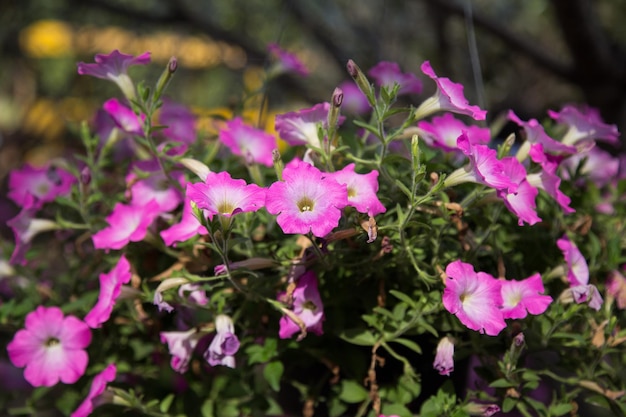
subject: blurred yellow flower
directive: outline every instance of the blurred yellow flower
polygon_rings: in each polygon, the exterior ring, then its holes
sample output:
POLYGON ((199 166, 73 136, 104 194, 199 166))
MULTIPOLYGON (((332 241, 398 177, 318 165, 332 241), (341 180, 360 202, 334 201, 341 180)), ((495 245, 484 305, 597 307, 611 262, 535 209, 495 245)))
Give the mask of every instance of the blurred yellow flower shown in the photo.
POLYGON ((30 25, 21 31, 20 36, 20 43, 22 48, 26 55, 36 58, 56 57, 71 54, 73 50, 73 30, 70 25, 60 21, 52 20, 40 20, 30 25))

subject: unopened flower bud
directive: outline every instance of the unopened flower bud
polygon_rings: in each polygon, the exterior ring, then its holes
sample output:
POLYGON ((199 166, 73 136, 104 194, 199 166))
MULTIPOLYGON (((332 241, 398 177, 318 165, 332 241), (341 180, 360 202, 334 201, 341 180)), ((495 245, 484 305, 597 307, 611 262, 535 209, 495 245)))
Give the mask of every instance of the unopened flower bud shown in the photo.
POLYGON ((336 87, 333 93, 332 98, 332 103, 333 107, 339 107, 342 105, 343 99, 343 92, 341 88, 337 87, 336 87))
POLYGON ((277 148, 272 151, 272 156, 274 168, 277 176, 278 181, 282 181, 282 174, 284 167, 284 165, 282 161, 280 153, 277 148))
POLYGON ((355 82, 359 88, 367 98, 370 105, 374 107, 375 103, 375 99, 374 90, 371 84, 365 75, 357 65, 352 60, 348 60, 347 67, 348 72, 355 82))
POLYGON ((492 416, 500 411, 500 407, 495 404, 481 404, 472 402, 468 404, 464 407, 466 412, 471 416, 491 417, 492 416))
POLYGON ((435 360, 433 364, 434 369, 438 371, 440 375, 444 375, 449 376, 454 369, 454 362, 453 358, 454 352, 454 343, 452 337, 446 336, 439 341, 436 351, 436 355, 435 360))
POLYGON ((90 169, 86 165, 81 171, 80 176, 80 180, 83 185, 89 185, 91 181, 92 178, 90 169))
POLYGON ((173 74, 175 72, 176 72, 178 66, 177 59, 176 57, 171 57, 168 63, 168 71, 173 74))

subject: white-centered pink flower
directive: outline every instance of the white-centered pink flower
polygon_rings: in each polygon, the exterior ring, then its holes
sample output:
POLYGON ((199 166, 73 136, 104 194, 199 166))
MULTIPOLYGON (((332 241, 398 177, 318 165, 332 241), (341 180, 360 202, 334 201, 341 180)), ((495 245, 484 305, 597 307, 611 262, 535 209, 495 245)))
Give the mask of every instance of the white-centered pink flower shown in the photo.
POLYGON ((486 273, 482 272, 476 273, 472 265, 458 260, 449 264, 446 268, 446 275, 445 288, 443 294, 443 305, 450 313, 455 315, 467 328, 492 336, 499 334, 506 326, 500 307, 502 306, 501 281, 486 273))
POLYGON ((130 282, 132 276, 131 271, 130 264, 123 254, 113 269, 108 273, 104 273, 99 276, 100 286, 100 291, 97 303, 85 317, 84 321, 90 328, 99 328, 104 323, 109 320, 112 311, 116 301, 120 294, 122 285, 130 282))
POLYGON ((562 252, 567 265, 567 278, 570 284, 569 290, 575 302, 579 304, 588 301, 588 306, 598 311, 603 303, 603 300, 597 288, 593 284, 589 284, 589 270, 588 265, 584 257, 576 245, 565 235, 557 241, 557 245, 562 252))
POLYGON ((64 316, 60 308, 40 306, 26 316, 24 329, 18 331, 7 347, 9 358, 16 367, 25 367, 24 374, 25 379, 33 386, 53 386, 60 381, 67 384, 74 384, 85 372, 88 361, 88 356, 85 350, 91 342, 91 332, 87 324, 73 316, 64 316))
POLYGON ((143 240, 147 234, 147 230, 154 220, 160 213, 158 204, 151 200, 148 204, 140 206, 128 205, 121 203, 117 203, 114 207, 112 212, 106 219, 108 226, 92 236, 95 249, 121 249, 130 242, 137 242, 143 240))
POLYGON ((411 94, 420 94, 422 90, 422 82, 414 73, 403 73, 397 63, 386 61, 381 61, 369 70, 368 73, 371 77, 375 79, 377 86, 384 87, 391 91, 395 84, 399 85, 398 95, 411 94))
POLYGON ((420 135, 420 139, 430 146, 444 150, 446 152, 458 152, 457 141, 460 135, 465 134, 471 144, 487 145, 490 141, 491 137, 489 128, 484 128, 472 125, 467 125, 459 119, 455 118, 452 113, 445 113, 444 115, 435 117, 430 121, 421 120, 417 125, 420 135))
POLYGON ((552 110, 548 110, 549 116, 560 124, 567 126, 568 129, 561 141, 569 145, 576 145, 581 142, 598 140, 613 143, 618 143, 619 132, 616 125, 611 125, 604 123, 597 109, 586 106, 577 107, 572 105, 566 105, 558 112, 552 110))
MULTIPOLYGON (((317 278, 314 272, 310 270, 299 277, 296 284, 296 288, 293 293, 293 312, 302 322, 308 331, 318 335, 323 334, 324 309, 320 294, 319 294, 317 278)), ((300 326, 287 316, 283 316, 280 320, 279 325, 279 337, 283 339, 288 338, 301 331, 300 326)), ((278 294, 278 300, 285 296, 285 292, 278 294)))
POLYGON ((160 332, 160 339, 162 343, 167 343, 169 352, 172 355, 170 363, 173 370, 179 373, 185 373, 188 369, 191 358, 199 340, 202 338, 203 334, 198 332, 195 328, 185 331, 160 332))
MULTIPOLYGON (((330 108, 330 103, 325 102, 316 105, 311 108, 276 115, 275 120, 275 128, 281 138, 292 146, 303 145, 309 145, 318 148, 322 147, 318 134, 319 127, 327 127, 328 120, 328 115, 330 108)), ((338 125, 341 125, 346 118, 341 115, 338 119, 338 125)))
POLYGON ((421 119, 440 111, 447 111, 455 113, 467 115, 476 120, 485 120, 487 112, 474 105, 470 105, 465 97, 463 85, 453 82, 448 78, 444 77, 438 77, 435 73, 429 61, 425 61, 421 66, 422 72, 433 80, 437 84, 437 89, 436 93, 421 104, 416 111, 416 118, 421 119))
POLYGON ((84 401, 79 406, 71 415, 70 417, 87 417, 92 413, 94 408, 101 404, 103 399, 103 394, 107 388, 107 384, 114 381, 117 373, 117 369, 115 364, 109 364, 106 368, 96 375, 93 380, 88 394, 84 401))
POLYGON ((552 297, 543 294, 545 291, 542 280, 541 275, 537 273, 523 280, 501 280, 501 292, 503 303, 501 309, 504 319, 524 319, 528 313, 535 315, 543 314, 552 301, 552 297))
POLYGON ((327 174, 340 184, 345 184, 347 188, 348 198, 348 205, 354 207, 358 212, 367 214, 373 216, 385 212, 386 208, 381 203, 376 194, 378 190, 378 171, 374 170, 366 174, 359 174, 355 172, 355 164, 351 163, 339 171, 327 174))
POLYGON ((348 192, 345 184, 341 184, 308 163, 299 161, 293 164, 286 165, 283 174, 283 181, 274 182, 269 188, 266 197, 266 209, 271 214, 277 215, 277 222, 285 234, 306 234, 311 232, 318 237, 324 237, 337 227, 342 214, 342 210, 348 203, 348 192))
POLYGON ((277 61, 277 67, 270 71, 275 74, 286 72, 292 72, 304 77, 309 76, 309 71, 301 60, 295 55, 285 50, 275 43, 270 43, 267 47, 268 51, 277 61))
POLYGON ((262 130, 253 127, 243 122, 242 118, 238 117, 226 123, 226 127, 219 132, 219 138, 222 143, 230 149, 232 153, 243 157, 247 164, 258 163, 269 167, 273 166, 273 160, 272 153, 277 147, 276 137, 262 130))
POLYGON ((39 209, 46 203, 54 201, 57 196, 64 196, 70 193, 72 185, 76 182, 76 178, 68 172, 61 168, 50 166, 34 167, 26 163, 22 168, 13 170, 9 174, 8 192, 7 196, 17 204, 20 208, 25 209, 34 208, 39 209))
MULTIPOLYGON (((154 201, 158 206, 159 213, 165 213, 174 210, 183 200, 182 192, 178 189, 162 171, 157 160, 140 161, 133 164, 125 180, 129 190, 130 196, 130 204, 134 206, 142 206, 147 205, 150 201, 154 201)), ((181 171, 171 171, 169 175, 171 179, 177 182, 180 186, 184 186, 185 182, 184 175, 181 171)))
POLYGON ((509 192, 503 188, 497 191, 498 197, 502 199, 507 208, 518 217, 518 222, 519 226, 523 226, 524 222, 531 225, 541 221, 536 212, 536 198, 539 191, 528 182, 525 168, 515 157, 506 157, 501 160, 504 166, 504 173, 513 183, 517 184, 517 188, 515 192, 509 192))

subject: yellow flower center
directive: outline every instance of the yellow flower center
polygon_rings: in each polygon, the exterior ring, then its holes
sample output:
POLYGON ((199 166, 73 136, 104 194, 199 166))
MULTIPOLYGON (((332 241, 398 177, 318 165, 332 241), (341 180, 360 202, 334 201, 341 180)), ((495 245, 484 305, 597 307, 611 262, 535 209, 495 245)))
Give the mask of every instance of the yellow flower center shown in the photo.
POLYGON ((297 203, 297 205, 301 212, 313 211, 314 205, 314 203, 310 198, 306 197, 302 197, 297 203))
POLYGON ((48 339, 47 339, 45 343, 46 348, 47 347, 50 347, 58 345, 61 342, 56 338, 52 337, 48 339))

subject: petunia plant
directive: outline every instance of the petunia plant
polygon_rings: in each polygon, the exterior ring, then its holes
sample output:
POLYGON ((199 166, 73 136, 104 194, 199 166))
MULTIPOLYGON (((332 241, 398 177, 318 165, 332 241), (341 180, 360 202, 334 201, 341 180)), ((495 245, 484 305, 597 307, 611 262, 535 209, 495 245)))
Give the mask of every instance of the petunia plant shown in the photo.
POLYGON ((273 130, 249 117, 262 94, 283 71, 302 77, 310 73, 296 55, 270 44, 265 86, 242 97, 233 117, 211 121, 216 130, 206 131, 191 108, 166 95, 178 62, 172 58, 156 82, 136 82, 130 75, 133 65, 149 65, 149 52, 135 57, 115 51, 78 65, 78 73, 117 83, 123 94, 104 100, 93 125, 86 122, 79 128, 84 150, 41 166, 26 165, 10 174, 8 188, 17 213, 7 222, 15 238, 0 245, 0 336, 7 346, 0 358, 0 383, 0 407, 10 415, 289 416, 550 416, 626 414, 626 377, 619 366, 626 358, 626 223, 626 159, 609 148, 619 140, 617 129, 588 106, 567 104, 550 112, 544 122, 522 120, 513 109, 500 116, 520 129, 502 138, 491 116, 465 96, 464 86, 438 74, 428 60, 417 73, 384 61, 364 72, 352 59, 345 64, 348 82, 327 93, 327 101, 286 108, 266 103, 275 115, 273 130), (435 94, 421 97, 427 84, 435 94))

